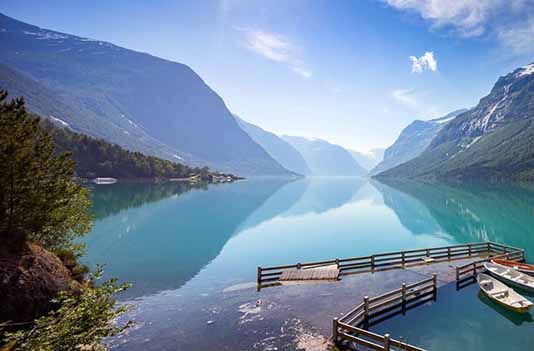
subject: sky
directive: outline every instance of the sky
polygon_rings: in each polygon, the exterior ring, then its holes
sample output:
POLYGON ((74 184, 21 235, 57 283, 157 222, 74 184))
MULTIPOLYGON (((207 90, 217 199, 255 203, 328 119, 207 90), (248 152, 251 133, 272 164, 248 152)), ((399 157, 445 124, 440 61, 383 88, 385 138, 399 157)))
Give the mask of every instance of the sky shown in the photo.
POLYGON ((205 0, 199 1, 145 0, 1 0, 0 12, 19 20, 45 28, 105 41, 188 65, 200 75, 205 82, 221 96, 230 110, 244 119, 274 133, 319 138, 353 149, 363 151, 391 145, 404 127, 414 120, 436 118, 457 109, 473 107, 489 92, 498 77, 534 61, 534 0, 205 0))

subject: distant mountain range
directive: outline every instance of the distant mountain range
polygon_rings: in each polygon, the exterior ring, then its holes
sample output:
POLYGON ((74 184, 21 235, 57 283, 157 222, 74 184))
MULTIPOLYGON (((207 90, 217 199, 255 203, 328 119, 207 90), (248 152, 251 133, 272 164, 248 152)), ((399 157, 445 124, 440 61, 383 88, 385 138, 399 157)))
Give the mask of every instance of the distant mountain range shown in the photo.
POLYGON ((374 148, 367 152, 361 152, 353 150, 348 150, 356 161, 366 170, 369 171, 373 169, 378 164, 383 160, 385 149, 381 148, 374 148))
POLYGON ((423 153, 440 130, 444 126, 458 115, 468 110, 465 109, 459 109, 448 114, 442 117, 426 121, 420 120, 416 120, 402 130, 401 134, 393 144, 385 150, 383 160, 370 171, 371 175, 380 173, 413 159, 423 153))
POLYGON ((275 134, 267 131, 258 126, 247 122, 235 115, 233 115, 241 128, 257 143, 262 147, 280 164, 286 169, 301 175, 311 175, 311 171, 301 154, 290 144, 275 134))
POLYGON ((0 14, 0 41, 2 45, 0 52, 0 86, 12 94, 26 97, 28 108, 37 114, 60 121, 74 130, 118 144, 129 149, 195 166, 207 166, 216 170, 247 175, 285 175, 290 174, 240 128, 221 98, 188 66, 119 47, 109 43, 44 29, 18 21, 0 14))
POLYGON ((362 167, 358 163, 346 149, 338 145, 332 144, 324 140, 318 139, 312 139, 294 136, 282 136, 282 139, 292 145, 304 158, 310 170, 312 175, 319 176, 365 176, 368 172, 362 167))
POLYGON ((496 180, 507 180, 534 179, 534 64, 529 64, 499 78, 489 95, 481 99, 477 106, 459 115, 442 128, 427 148, 421 155, 410 161, 379 174, 378 177, 471 180, 479 179, 496 180))

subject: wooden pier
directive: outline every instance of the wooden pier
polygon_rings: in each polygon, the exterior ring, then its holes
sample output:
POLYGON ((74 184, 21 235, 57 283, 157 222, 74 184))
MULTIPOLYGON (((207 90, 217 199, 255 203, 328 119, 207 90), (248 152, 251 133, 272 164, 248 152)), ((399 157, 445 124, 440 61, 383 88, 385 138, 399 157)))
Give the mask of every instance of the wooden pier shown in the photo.
POLYGON ((351 343, 371 349, 389 351, 393 347, 397 347, 403 350, 416 351, 426 351, 423 349, 391 338, 389 334, 381 335, 371 332, 368 329, 372 318, 397 310, 404 314, 407 310, 416 306, 421 303, 425 303, 429 299, 436 300, 437 296, 437 275, 433 274, 431 278, 420 281, 410 285, 402 284, 401 288, 394 290, 372 298, 365 296, 362 302, 347 313, 341 319, 333 318, 333 339, 335 344, 351 343))
MULTIPOLYGON (((366 256, 328 260, 270 267, 258 267, 257 276, 258 289, 268 286, 274 286, 291 281, 317 281, 326 279, 337 280, 343 276, 364 273, 374 273, 412 267, 429 273, 427 267, 440 263, 458 261, 460 264, 444 271, 441 265, 441 272, 452 281, 456 280, 456 288, 468 281, 472 283, 477 274, 484 270, 484 263, 492 259, 501 258, 521 262, 525 260, 525 253, 523 249, 492 242, 482 242, 375 254, 366 256)), ((404 284, 398 289, 373 297, 363 296, 363 301, 340 318, 333 318, 332 336, 335 344, 347 348, 361 347, 374 350, 386 350, 399 349, 413 351, 426 351, 419 347, 391 338, 389 334, 380 335, 367 330, 372 326, 386 319, 389 313, 404 313, 408 310, 432 300, 436 300, 438 288, 437 283, 437 276, 434 272, 430 278, 410 284, 404 284)))
POLYGON ((317 268, 335 265, 339 271, 339 276, 369 272, 376 272, 382 270, 399 269, 419 265, 429 265, 441 262, 458 260, 475 257, 481 258, 473 263, 456 267, 456 282, 471 278, 483 267, 483 263, 494 258, 503 258, 520 261, 524 261, 524 250, 519 248, 504 245, 492 242, 483 242, 464 244, 385 253, 349 258, 339 258, 316 262, 298 263, 289 265, 257 268, 257 282, 259 288, 271 285, 278 285, 283 272, 290 270, 305 270, 313 267, 317 268))

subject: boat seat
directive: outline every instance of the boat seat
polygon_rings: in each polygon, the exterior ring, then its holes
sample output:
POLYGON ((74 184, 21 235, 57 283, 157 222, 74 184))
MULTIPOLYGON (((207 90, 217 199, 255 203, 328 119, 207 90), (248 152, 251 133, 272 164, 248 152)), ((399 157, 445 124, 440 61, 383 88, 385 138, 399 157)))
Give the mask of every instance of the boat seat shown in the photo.
POLYGON ((491 292, 490 291, 490 295, 494 296, 505 293, 507 296, 508 294, 508 290, 497 290, 499 291, 491 292))

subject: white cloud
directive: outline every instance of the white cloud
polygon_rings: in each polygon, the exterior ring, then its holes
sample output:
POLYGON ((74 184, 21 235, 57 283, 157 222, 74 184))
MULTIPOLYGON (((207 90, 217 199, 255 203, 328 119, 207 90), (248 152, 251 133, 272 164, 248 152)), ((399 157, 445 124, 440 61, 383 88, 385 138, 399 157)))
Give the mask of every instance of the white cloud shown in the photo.
POLYGON ((429 70, 434 72, 437 71, 437 61, 434 56, 434 52, 425 52, 425 54, 419 57, 414 56, 410 56, 410 60, 412 61, 412 73, 421 73, 425 70, 429 70))
POLYGON ((310 78, 312 75, 312 73, 308 70, 304 68, 296 66, 291 69, 296 73, 305 78, 310 78))
POLYGON ((418 102, 415 95, 415 91, 412 89, 397 89, 392 92, 392 97, 404 105, 409 106, 407 107, 413 108, 417 107, 418 103, 418 102))
POLYGON ((387 4, 401 11, 413 12, 418 14, 424 19, 428 21, 436 28, 448 28, 461 37, 478 37, 484 35, 493 36, 504 46, 518 53, 533 52, 534 48, 532 44, 534 40, 534 0, 385 0, 387 4))
POLYGON ((311 71, 302 60, 298 58, 298 48, 289 39, 282 35, 266 31, 238 28, 234 28, 245 34, 245 42, 244 46, 248 49, 260 55, 269 60, 282 63, 286 63, 291 69, 295 73, 304 78, 309 78, 313 75, 311 71))

